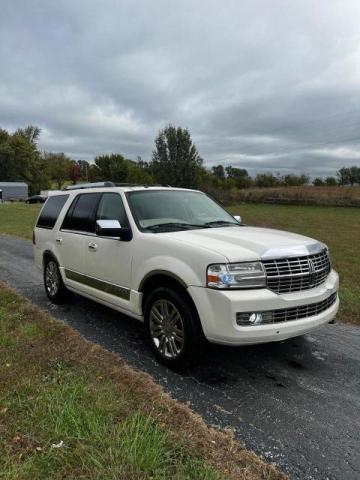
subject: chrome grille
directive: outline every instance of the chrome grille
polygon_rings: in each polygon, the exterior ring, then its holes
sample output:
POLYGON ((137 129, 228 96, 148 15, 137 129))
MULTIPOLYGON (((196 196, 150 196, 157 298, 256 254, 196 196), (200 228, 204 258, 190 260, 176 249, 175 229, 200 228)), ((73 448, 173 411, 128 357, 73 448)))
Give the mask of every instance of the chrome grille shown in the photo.
POLYGON ((285 258, 266 260, 262 261, 267 277, 267 287, 278 294, 287 293, 305 290, 313 288, 323 283, 326 279, 331 270, 330 261, 327 249, 325 249, 320 252, 312 255, 289 258, 285 258))
MULTIPOLYGON (((262 312, 261 313, 263 320, 260 325, 271 324, 284 322, 306 318, 314 316, 319 314, 331 307, 335 302, 337 298, 337 293, 335 292, 326 299, 320 302, 284 309, 279 309, 270 311, 262 312)), ((236 317, 237 325, 247 326, 251 325, 250 320, 252 313, 237 312, 236 317)))

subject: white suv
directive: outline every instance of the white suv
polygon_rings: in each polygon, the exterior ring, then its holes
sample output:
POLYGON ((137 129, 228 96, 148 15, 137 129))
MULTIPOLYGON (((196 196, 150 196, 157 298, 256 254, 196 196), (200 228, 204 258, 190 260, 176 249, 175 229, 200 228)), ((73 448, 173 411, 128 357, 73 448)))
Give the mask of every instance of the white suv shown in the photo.
POLYGON ((46 293, 52 302, 59 303, 65 299, 68 289, 145 322, 146 332, 153 350, 158 358, 169 366, 178 367, 187 364, 199 350, 199 344, 204 337, 210 341, 223 344, 239 345, 278 341, 304 334, 334 319, 338 309, 338 275, 331 267, 328 249, 324 244, 307 237, 282 231, 253 227, 242 224, 239 217, 234 218, 210 197, 199 191, 169 187, 119 186, 106 182, 103 187, 95 184, 75 188, 48 198, 39 216, 34 232, 34 251, 36 264, 43 270, 46 293))

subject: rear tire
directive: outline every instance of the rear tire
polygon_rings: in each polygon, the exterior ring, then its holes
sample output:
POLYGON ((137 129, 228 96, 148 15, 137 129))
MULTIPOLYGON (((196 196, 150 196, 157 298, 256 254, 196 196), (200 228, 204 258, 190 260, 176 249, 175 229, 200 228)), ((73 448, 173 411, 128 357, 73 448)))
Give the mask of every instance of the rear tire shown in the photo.
POLYGON ((175 370, 181 370, 191 365, 200 352, 204 337, 199 319, 196 310, 188 298, 185 292, 166 287, 157 287, 146 298, 144 311, 146 334, 149 345, 157 359, 162 363, 175 370))
POLYGON ((44 261, 44 285, 46 293, 50 301, 55 304, 62 304, 67 300, 68 296, 68 291, 65 286, 62 279, 58 264, 54 258, 50 257, 44 261))

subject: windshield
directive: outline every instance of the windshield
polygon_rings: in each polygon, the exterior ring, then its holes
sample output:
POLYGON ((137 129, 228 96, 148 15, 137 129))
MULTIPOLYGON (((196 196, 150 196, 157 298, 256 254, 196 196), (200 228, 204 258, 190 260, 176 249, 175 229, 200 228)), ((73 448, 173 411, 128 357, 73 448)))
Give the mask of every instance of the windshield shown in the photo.
POLYGON ((146 191, 127 192, 127 198, 134 217, 141 230, 157 232, 201 228, 213 228, 227 226, 239 226, 240 224, 228 213, 219 205, 205 194, 200 192, 191 191, 169 190, 150 190, 146 191))

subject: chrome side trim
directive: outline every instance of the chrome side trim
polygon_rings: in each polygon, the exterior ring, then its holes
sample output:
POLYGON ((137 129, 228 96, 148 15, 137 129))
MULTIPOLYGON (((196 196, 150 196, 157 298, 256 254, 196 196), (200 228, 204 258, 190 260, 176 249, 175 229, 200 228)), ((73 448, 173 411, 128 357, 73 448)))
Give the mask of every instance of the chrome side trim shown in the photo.
POLYGON ((64 270, 66 278, 101 291, 118 297, 126 300, 130 300, 130 288, 124 287, 114 284, 86 275, 67 269, 64 270))
POLYGON ((73 230, 64 229, 60 229, 61 232, 73 234, 86 236, 104 239, 120 241, 119 238, 120 237, 113 237, 97 235, 96 233, 85 232, 73 230))
POLYGON ((326 248, 326 245, 320 242, 318 242, 308 245, 299 245, 283 247, 276 247, 265 251, 261 256, 261 260, 270 259, 275 259, 295 257, 301 256, 305 256, 319 253, 326 248))
POLYGON ((74 234, 86 236, 98 236, 95 233, 94 231, 94 233, 82 231, 71 230, 67 229, 63 229, 61 228, 60 230, 61 232, 74 234))
MULTIPOLYGON (((112 302, 107 299, 106 300, 102 298, 98 297, 96 297, 96 302, 106 306, 120 312, 137 320, 141 322, 145 321, 144 320, 142 315, 140 315, 136 314, 124 307, 119 305, 118 303, 112 302)), ((95 300, 93 294, 84 291, 69 285, 66 287, 71 291, 75 293, 91 300, 95 300)))

